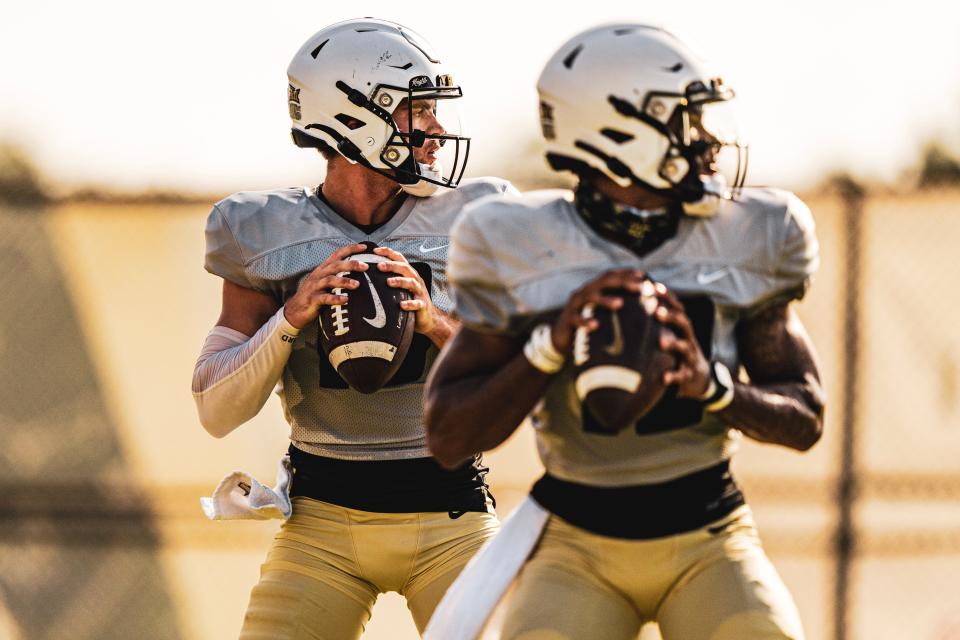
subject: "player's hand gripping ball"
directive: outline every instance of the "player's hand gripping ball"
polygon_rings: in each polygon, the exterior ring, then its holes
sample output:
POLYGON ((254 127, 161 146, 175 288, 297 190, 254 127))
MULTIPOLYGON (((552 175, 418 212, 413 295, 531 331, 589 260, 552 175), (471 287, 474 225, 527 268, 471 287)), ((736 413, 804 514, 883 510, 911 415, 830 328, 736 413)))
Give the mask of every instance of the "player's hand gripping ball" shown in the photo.
POLYGON ((407 354, 415 330, 415 312, 401 309, 400 301, 412 299, 410 293, 404 289, 388 286, 387 279, 395 274, 375 269, 373 265, 388 259, 371 252, 377 246, 368 242, 368 253, 351 255, 350 259, 368 263, 372 268, 358 272, 344 272, 336 275, 357 280, 361 285, 354 289, 334 289, 333 294, 348 294, 348 304, 324 306, 319 316, 320 328, 319 344, 332 366, 350 387, 362 393, 373 393, 388 383, 400 366, 407 354))
POLYGON ((593 430, 612 435, 632 426, 660 400, 666 388, 663 382, 664 373, 676 366, 675 356, 662 350, 660 346, 661 333, 670 330, 655 317, 658 303, 653 281, 643 281, 639 294, 618 289, 610 294, 623 298, 623 305, 615 310, 592 304, 585 305, 581 314, 586 318, 595 318, 598 327, 590 332, 583 326, 577 330, 574 341, 575 387, 584 412, 589 412, 593 430))

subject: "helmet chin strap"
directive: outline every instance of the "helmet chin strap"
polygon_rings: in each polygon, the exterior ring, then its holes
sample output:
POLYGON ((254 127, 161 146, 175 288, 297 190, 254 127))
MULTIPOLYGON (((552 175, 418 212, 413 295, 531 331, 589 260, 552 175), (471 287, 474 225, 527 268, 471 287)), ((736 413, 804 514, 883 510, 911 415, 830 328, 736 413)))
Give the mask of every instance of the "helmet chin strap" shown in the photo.
POLYGON ((733 199, 724 175, 718 174, 701 175, 700 179, 703 184, 704 196, 696 201, 683 203, 683 210, 685 214, 698 217, 709 217, 715 215, 723 201, 733 199))
MULTIPOLYGON (((401 187, 404 192, 417 197, 428 197, 432 195, 439 189, 439 185, 422 179, 412 184, 401 184, 401 187)), ((434 180, 438 180, 442 179, 442 168, 439 163, 435 163, 432 166, 417 162, 420 175, 434 180)))

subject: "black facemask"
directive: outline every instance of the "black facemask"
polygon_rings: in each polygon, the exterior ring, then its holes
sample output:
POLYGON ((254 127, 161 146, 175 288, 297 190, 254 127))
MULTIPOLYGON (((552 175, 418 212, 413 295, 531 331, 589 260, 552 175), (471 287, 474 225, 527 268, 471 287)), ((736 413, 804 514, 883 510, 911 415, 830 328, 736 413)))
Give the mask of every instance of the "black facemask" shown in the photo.
POLYGON ((575 192, 575 205, 578 212, 585 222, 600 235, 627 248, 639 256, 644 256, 657 248, 676 234, 682 212, 682 204, 672 203, 661 209, 653 210, 643 210, 616 202, 602 194, 588 181, 581 181, 575 192))

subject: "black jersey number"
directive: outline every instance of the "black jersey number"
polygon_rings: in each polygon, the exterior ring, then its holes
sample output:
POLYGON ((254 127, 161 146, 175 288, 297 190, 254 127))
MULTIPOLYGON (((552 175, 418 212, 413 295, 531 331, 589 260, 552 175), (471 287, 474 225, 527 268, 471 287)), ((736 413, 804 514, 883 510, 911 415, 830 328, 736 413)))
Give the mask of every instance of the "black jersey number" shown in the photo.
MULTIPOLYGON (((676 397, 676 387, 672 386, 666 390, 662 399, 642 418, 635 425, 635 430, 638 435, 645 435, 679 429, 697 424, 702 420, 703 410, 701 403, 695 400, 676 397)), ((706 358, 712 358, 712 340, 715 318, 715 306, 710 298, 703 296, 679 297, 693 325, 696 338, 706 358)), ((585 407, 582 407, 582 426, 585 431, 599 434, 603 432, 597 427, 596 420, 585 407)))
MULTIPOLYGON (((420 333, 414 335, 409 349, 397 372, 384 387, 389 387, 412 383, 421 379, 424 375, 428 351, 433 345, 431 341, 420 333)), ((321 349, 319 368, 319 380, 321 388, 334 389, 347 389, 348 385, 339 375, 329 362, 327 358, 323 357, 321 349)), ((432 292, 432 271, 429 265, 423 262, 412 262, 411 265, 424 281, 428 292, 432 292)))

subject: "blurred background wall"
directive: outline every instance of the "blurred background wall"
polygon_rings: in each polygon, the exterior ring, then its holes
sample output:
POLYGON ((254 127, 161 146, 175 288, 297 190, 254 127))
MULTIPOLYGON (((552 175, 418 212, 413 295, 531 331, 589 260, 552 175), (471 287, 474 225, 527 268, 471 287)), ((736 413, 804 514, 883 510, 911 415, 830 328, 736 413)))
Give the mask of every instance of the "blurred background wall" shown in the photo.
MULTIPOLYGON (((234 190, 319 182, 323 163, 286 141, 282 69, 301 41, 325 23, 365 13, 407 22, 463 63, 465 86, 476 86, 471 115, 479 144, 471 175, 500 174, 529 189, 548 185, 536 140, 534 80, 542 62, 557 44, 587 24, 625 18, 676 22, 738 75, 743 118, 752 127, 754 184, 766 182, 798 190, 815 212, 823 266, 800 311, 819 351, 829 399, 824 439, 805 456, 747 441, 735 464, 770 554, 798 602, 810 639, 960 639, 960 468, 960 293, 956 238, 960 237, 959 98, 960 22, 954 10, 929 2, 788 5, 752 2, 731 8, 700 2, 637 15, 634 7, 609 1, 560 14, 502 3, 431 11, 373 2, 344 14, 300 2, 269 10, 241 3, 169 4, 148 18, 106 1, 83 7, 41 2, 5 9, 0 31, 5 81, 0 93, 0 215, 0 639, 234 638, 276 522, 210 523, 197 504, 227 471, 242 468, 270 481, 287 441, 287 428, 275 398, 255 419, 223 440, 213 440, 198 425, 189 391, 193 361, 219 310, 220 281, 202 271, 204 221, 211 202, 234 190)), ((509 513, 540 472, 528 428, 489 456, 501 516, 509 513)), ((401 598, 382 596, 365 639, 416 638, 401 598)))

